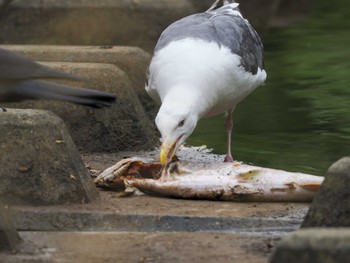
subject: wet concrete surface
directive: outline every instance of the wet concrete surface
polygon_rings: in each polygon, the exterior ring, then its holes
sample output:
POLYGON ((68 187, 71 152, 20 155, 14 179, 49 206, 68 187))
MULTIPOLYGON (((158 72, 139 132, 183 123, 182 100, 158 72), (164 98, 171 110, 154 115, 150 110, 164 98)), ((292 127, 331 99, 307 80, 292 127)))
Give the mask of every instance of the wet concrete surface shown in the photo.
POLYGON ((193 233, 185 232, 160 232, 156 233, 142 232, 48 232, 24 232, 20 234, 25 241, 36 240, 36 243, 46 247, 41 250, 40 256, 36 255, 20 256, 12 256, 6 255, 2 257, 5 262, 20 262, 26 258, 27 262, 67 262, 184 262, 245 262, 254 263, 267 262, 276 237, 272 236, 247 236, 239 234, 225 233, 215 233, 197 232, 193 233))
POLYGON ((48 231, 206 231, 257 232, 275 231, 280 232, 288 232, 298 228, 308 208, 308 204, 298 203, 244 203, 226 202, 182 200, 145 196, 140 196, 119 198, 116 193, 101 191, 99 200, 90 204, 62 206, 46 206, 34 207, 18 206, 14 207, 17 229, 35 231, 39 230, 48 231))
POLYGON ((7 255, 4 262, 237 262, 267 262, 277 242, 285 235, 298 228, 308 208, 308 204, 300 203, 246 203, 182 200, 145 196, 138 196, 119 198, 116 193, 112 192, 101 191, 99 200, 93 203, 81 205, 34 207, 13 207, 16 218, 16 224, 20 231, 20 235, 25 242, 33 242, 38 249, 35 253, 29 254, 7 255))
MULTIPOLYGON (((249 203, 193 200, 184 200, 146 196, 119 197, 118 193, 100 190, 99 199, 89 204, 76 204, 48 206, 12 206, 16 224, 23 242, 34 244, 35 249, 32 253, 0 254, 0 258, 6 262, 192 262, 268 262, 277 241, 287 234, 298 229, 310 205, 303 203, 249 203)), ((98 172, 112 165, 121 158, 136 155, 152 159, 157 158, 157 151, 144 153, 123 152, 118 154, 83 154, 83 160, 91 172, 98 172)), ((205 149, 182 149, 179 153, 179 157, 187 160, 191 157, 191 161, 218 161, 223 156, 208 155, 205 149)))

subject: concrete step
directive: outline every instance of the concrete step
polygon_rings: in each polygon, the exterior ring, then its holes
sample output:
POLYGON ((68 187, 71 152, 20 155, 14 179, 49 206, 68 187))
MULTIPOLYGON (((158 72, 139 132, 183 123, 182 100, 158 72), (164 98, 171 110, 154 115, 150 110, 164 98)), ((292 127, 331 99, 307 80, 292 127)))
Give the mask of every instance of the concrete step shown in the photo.
MULTIPOLYGON (((70 45, 125 45, 138 46, 152 53, 156 42, 162 31, 171 23, 185 16, 207 10, 214 1, 210 0, 121 0, 114 1, 108 0, 83 0, 79 1, 69 0, 64 1, 48 0, 16 0, 11 3, 2 15, 2 23, 0 23, 0 42, 11 44, 47 44, 70 45)), ((279 0, 262 1, 258 0, 240 1, 248 19, 253 20, 253 24, 260 32, 267 26, 270 19, 277 10, 279 0)))
MULTIPOLYGON (((288 233, 298 228, 308 209, 309 204, 299 203, 256 203, 222 202, 195 200, 184 200, 146 196, 118 197, 118 193, 100 190, 98 200, 88 204, 68 204, 45 206, 24 206, 17 205, 12 207, 16 225, 25 244, 31 244, 36 248, 15 254, 0 254, 0 258, 10 262, 186 262, 267 262, 272 250, 279 239, 288 233)), ((102 169, 119 159, 118 155, 128 155, 125 153, 85 155, 84 159, 90 168, 102 169)), ((201 152, 196 151, 199 158, 203 158, 201 152)), ((135 156, 135 152, 129 154, 135 156)))
POLYGON ((16 108, 31 108, 49 110, 56 114, 64 120, 73 139, 79 150, 86 152, 101 152, 116 151, 128 149, 148 149, 153 148, 157 141, 154 127, 145 113, 143 108, 139 100, 132 87, 129 79, 125 72, 121 70, 114 65, 97 63, 79 63, 51 62, 44 64, 60 70, 84 77, 90 81, 84 82, 60 81, 67 84, 96 89, 112 93, 117 96, 117 101, 110 108, 96 109, 90 109, 83 106, 57 101, 52 101, 44 100, 2 104, 3 107, 16 108))
POLYGON ((68 62, 91 63, 96 63, 113 64, 122 70, 127 74, 136 93, 139 97, 143 105, 147 109, 147 105, 151 105, 152 100, 145 91, 145 87, 146 71, 151 58, 150 54, 137 47, 127 46, 77 46, 33 45, 0 45, 1 47, 26 56, 36 61, 51 62, 68 62))
POLYGON ((308 204, 274 203, 246 203, 181 200, 143 196, 118 198, 116 193, 101 191, 99 200, 93 203, 81 205, 67 205, 39 207, 13 206, 17 228, 21 229, 20 234, 25 244, 33 244, 37 249, 31 253, 5 254, 0 254, 0 257, 8 262, 64 262, 239 262, 267 262, 270 255, 276 243, 282 236, 298 227, 308 207, 308 204))
POLYGON ((48 205, 52 204, 73 203, 80 203, 89 202, 97 198, 98 194, 94 186, 89 179, 88 171, 85 167, 81 158, 62 120, 51 112, 36 110, 29 110, 9 109, 5 112, 0 112, 0 144, 1 148, 0 161, 0 200, 6 204, 48 205))
POLYGON ((191 232, 155 232, 151 233, 143 232, 21 232, 20 234, 25 242, 33 242, 36 246, 41 247, 36 253, 11 255, 12 254, 0 254, 2 260, 7 263, 18 262, 63 262, 67 263, 124 262, 141 262, 157 262, 161 263, 166 262, 192 263, 213 262, 217 263, 236 262, 265 263, 271 251, 271 245, 274 241, 275 236, 259 236, 251 237, 244 235, 231 233, 191 232))
POLYGON ((145 231, 149 232, 156 231, 215 231, 256 233, 257 232, 288 232, 298 228, 308 208, 308 204, 296 203, 247 203, 182 200, 142 196, 119 198, 116 192, 100 191, 100 198, 92 203, 81 205, 75 204, 67 205, 39 207, 15 206, 14 211, 17 228, 21 230, 42 231, 145 231))

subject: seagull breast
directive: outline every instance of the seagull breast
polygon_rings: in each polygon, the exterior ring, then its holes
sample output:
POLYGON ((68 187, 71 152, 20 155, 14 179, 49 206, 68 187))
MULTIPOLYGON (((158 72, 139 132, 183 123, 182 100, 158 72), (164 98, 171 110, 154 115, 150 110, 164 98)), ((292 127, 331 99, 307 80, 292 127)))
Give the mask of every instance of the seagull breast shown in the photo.
POLYGON ((240 102, 256 88, 266 80, 266 73, 263 69, 263 47, 259 37, 247 20, 243 18, 237 8, 237 4, 229 4, 215 10, 186 17, 170 25, 162 34, 157 44, 149 69, 149 80, 146 89, 152 98, 159 103, 163 103, 168 96, 172 98, 177 96, 179 101, 190 97, 196 105, 199 117, 211 116, 219 114, 234 106, 240 102))

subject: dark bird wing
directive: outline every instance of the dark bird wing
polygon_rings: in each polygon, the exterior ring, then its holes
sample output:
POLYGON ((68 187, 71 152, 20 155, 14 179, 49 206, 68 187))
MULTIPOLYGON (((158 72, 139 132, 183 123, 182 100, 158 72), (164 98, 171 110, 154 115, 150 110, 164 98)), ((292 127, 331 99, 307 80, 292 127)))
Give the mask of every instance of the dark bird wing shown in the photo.
POLYGON ((75 87, 42 80, 39 78, 56 78, 65 79, 82 80, 82 78, 66 73, 58 71, 42 65, 25 57, 0 48, 0 102, 13 102, 31 99, 49 99, 66 101, 78 104, 94 107, 101 107, 108 106, 115 101, 115 96, 109 93, 91 89, 75 87))
POLYGON ((82 78, 66 73, 58 71, 42 65, 28 58, 12 52, 8 51, 4 49, 0 49, 0 81, 5 79, 10 80, 20 79, 39 78, 57 78, 70 79, 81 80, 82 78))
POLYGON ((0 102, 17 102, 25 100, 38 99, 46 99, 66 101, 69 102, 97 108, 109 106, 115 101, 115 96, 109 93, 90 89, 74 87, 42 80, 23 80, 21 81, 0 82, 0 102))

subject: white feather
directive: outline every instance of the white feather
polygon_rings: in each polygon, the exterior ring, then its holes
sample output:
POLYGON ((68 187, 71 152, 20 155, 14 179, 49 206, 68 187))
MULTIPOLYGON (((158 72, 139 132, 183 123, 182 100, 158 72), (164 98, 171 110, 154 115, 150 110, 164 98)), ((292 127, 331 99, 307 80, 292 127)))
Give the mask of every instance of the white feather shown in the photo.
POLYGON ((199 118, 219 114, 234 106, 240 102, 256 88, 264 82, 266 78, 266 71, 259 69, 256 76, 247 71, 240 65, 241 57, 233 53, 227 48, 212 42, 211 43, 201 40, 188 38, 172 42, 167 46, 155 54, 150 65, 149 86, 145 88, 152 98, 159 102, 163 102, 168 97, 177 97, 180 104, 187 102, 193 105, 197 109, 199 118))

